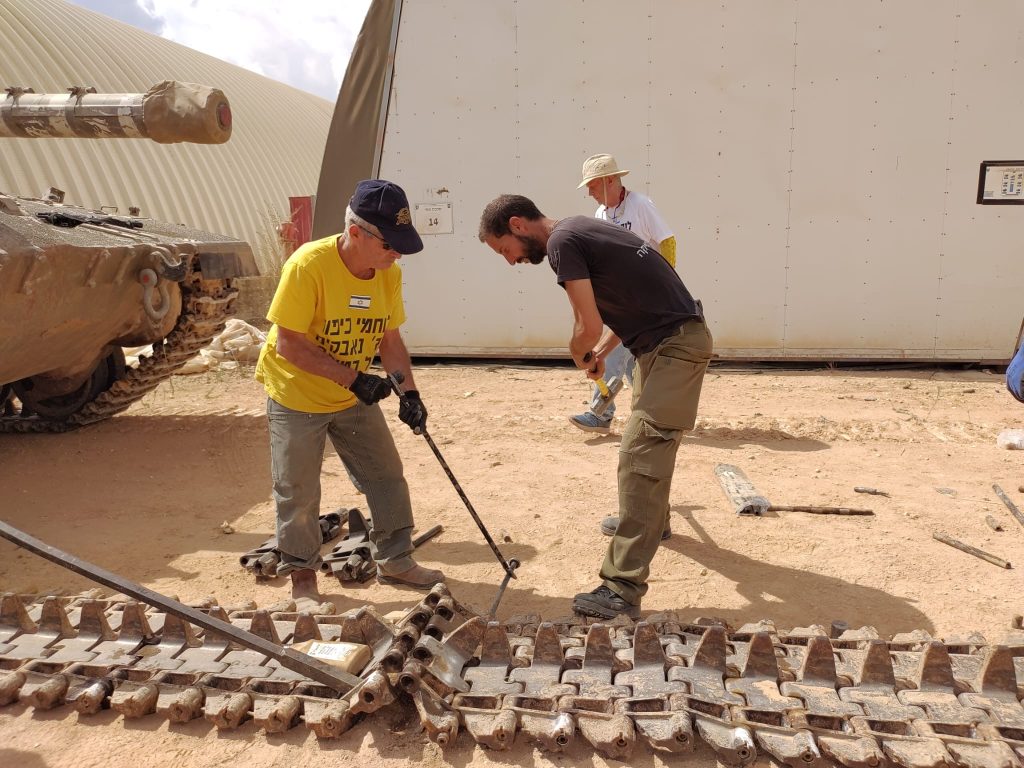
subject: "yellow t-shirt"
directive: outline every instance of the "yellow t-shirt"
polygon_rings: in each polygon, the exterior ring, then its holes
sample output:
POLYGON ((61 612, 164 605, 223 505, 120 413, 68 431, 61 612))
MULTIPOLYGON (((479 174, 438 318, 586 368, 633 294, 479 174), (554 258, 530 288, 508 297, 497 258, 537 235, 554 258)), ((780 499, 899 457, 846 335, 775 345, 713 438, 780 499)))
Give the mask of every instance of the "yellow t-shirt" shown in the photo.
POLYGON ((367 370, 376 354, 384 332, 399 328, 406 319, 402 296, 401 271, 397 264, 386 270, 377 270, 372 278, 365 280, 353 276, 343 261, 337 247, 337 234, 302 246, 287 260, 267 317, 274 324, 259 357, 255 375, 272 399, 290 409, 312 413, 336 412, 354 406, 358 400, 349 390, 326 378, 303 371, 281 356, 276 349, 279 326, 300 333, 326 351, 335 359, 359 371, 367 370))

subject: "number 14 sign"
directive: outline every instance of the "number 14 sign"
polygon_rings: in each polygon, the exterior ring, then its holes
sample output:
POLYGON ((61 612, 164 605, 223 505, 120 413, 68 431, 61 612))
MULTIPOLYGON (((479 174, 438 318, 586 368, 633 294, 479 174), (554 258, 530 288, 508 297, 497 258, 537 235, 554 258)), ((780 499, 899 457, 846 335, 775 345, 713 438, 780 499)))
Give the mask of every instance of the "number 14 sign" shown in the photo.
POLYGON ((449 234, 453 233, 452 203, 433 203, 429 204, 415 204, 414 224, 419 234, 424 235, 449 234))

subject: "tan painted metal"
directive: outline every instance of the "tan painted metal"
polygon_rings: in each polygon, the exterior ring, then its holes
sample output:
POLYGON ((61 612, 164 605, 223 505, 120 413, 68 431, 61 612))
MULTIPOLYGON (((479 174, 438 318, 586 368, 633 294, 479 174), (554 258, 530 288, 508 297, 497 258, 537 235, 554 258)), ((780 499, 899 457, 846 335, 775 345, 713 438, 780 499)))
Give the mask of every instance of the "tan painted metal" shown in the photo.
POLYGON ((87 208, 116 207, 121 216, 138 206, 144 216, 189 224, 208 231, 230 233, 251 244, 265 273, 277 257, 276 225, 288 219, 288 197, 314 193, 333 106, 328 101, 119 22, 63 0, 0 0, 0 101, 6 87, 32 87, 39 93, 63 93, 73 85, 91 86, 101 93, 139 93, 166 79, 209 84, 222 90, 230 100, 233 128, 230 142, 220 146, 160 145, 145 141, 96 142, 84 139, 36 140, 0 137, 0 192, 38 197, 52 185, 66 191, 67 201, 87 208))

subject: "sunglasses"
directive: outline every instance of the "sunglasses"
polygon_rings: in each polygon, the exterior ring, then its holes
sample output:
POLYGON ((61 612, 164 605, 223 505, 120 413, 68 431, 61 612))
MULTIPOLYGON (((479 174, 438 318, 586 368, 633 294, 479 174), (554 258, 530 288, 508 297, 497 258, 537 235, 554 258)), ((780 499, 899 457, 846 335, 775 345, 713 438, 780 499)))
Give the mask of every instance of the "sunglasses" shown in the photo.
POLYGON ((384 238, 374 233, 368 229, 362 226, 357 224, 356 226, 372 237, 380 241, 383 248, 387 251, 391 251, 395 250, 384 238))

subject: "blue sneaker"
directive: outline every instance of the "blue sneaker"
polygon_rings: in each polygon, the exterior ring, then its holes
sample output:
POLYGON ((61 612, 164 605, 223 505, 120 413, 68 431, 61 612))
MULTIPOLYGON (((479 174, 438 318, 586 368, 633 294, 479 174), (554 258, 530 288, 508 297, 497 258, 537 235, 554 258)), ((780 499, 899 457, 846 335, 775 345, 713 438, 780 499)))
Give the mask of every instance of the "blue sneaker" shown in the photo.
POLYGON ((569 417, 569 421, 580 430, 587 432, 606 434, 610 431, 611 418, 603 419, 588 411, 589 412, 569 417))

